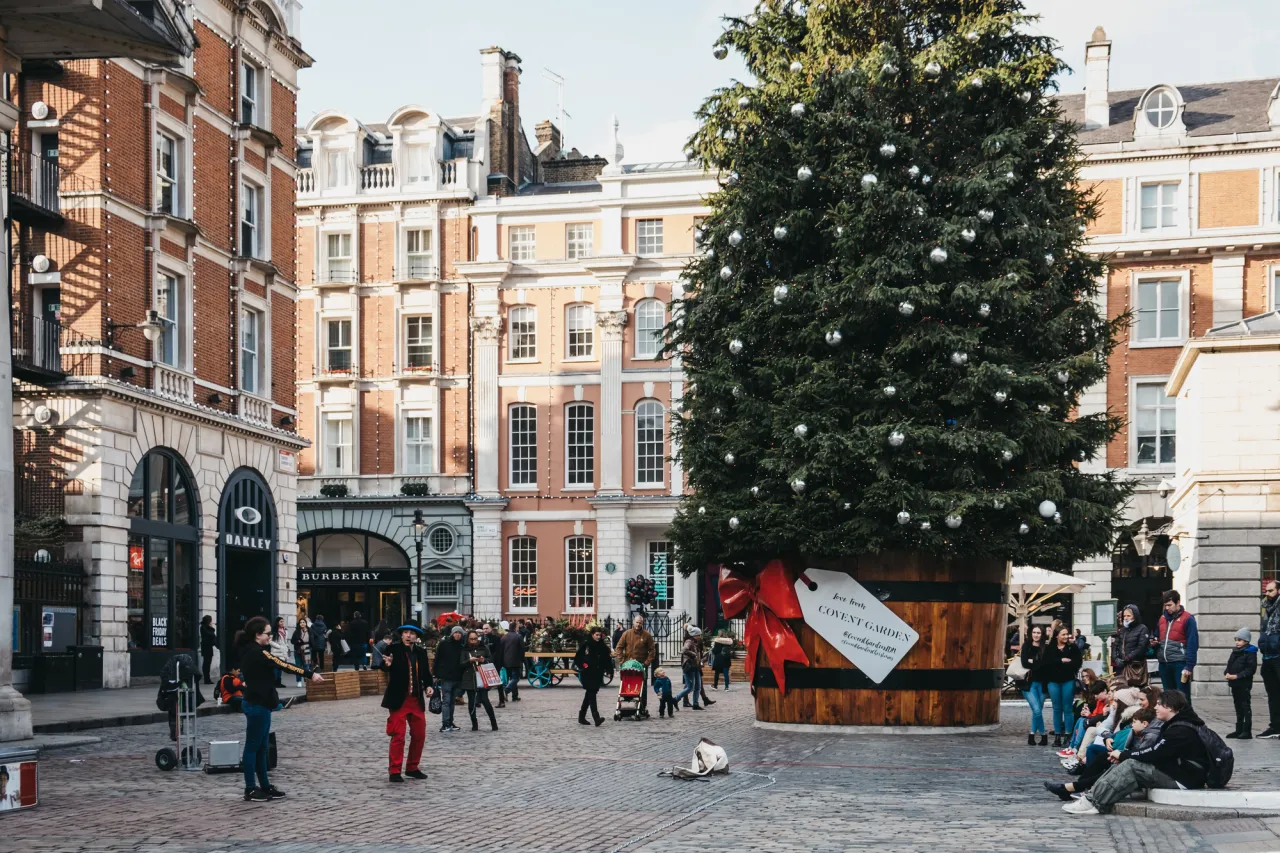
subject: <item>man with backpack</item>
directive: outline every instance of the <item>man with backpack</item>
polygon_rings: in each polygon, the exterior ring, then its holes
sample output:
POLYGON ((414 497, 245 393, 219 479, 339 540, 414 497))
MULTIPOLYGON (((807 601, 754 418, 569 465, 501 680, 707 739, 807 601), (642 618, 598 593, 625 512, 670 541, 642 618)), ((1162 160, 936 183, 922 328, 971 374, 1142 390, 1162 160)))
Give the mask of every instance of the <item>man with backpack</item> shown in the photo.
POLYGON ((1262 659, 1260 669, 1268 700, 1268 724, 1260 735, 1259 739, 1272 739, 1280 737, 1280 587, 1274 579, 1266 583, 1264 591, 1262 628, 1258 645, 1262 659))
POLYGON ((1189 706, 1185 694, 1175 689, 1166 689, 1161 694, 1155 709, 1157 719, 1164 722, 1159 737, 1153 744, 1142 744, 1133 750, 1113 751, 1109 755, 1115 765, 1100 777, 1088 794, 1062 807, 1067 813, 1089 815, 1110 812, 1113 806, 1139 789, 1191 789, 1224 787, 1229 780, 1233 766, 1233 755, 1223 742, 1189 706))

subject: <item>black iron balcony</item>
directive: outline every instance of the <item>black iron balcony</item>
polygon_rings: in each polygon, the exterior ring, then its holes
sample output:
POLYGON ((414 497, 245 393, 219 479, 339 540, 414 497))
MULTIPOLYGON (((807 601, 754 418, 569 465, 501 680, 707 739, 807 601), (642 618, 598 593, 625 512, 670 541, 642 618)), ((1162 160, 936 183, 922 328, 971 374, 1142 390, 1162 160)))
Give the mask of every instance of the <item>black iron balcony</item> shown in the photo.
POLYGON ((74 348, 88 346, 91 342, 88 338, 62 326, 60 320, 20 312, 15 314, 12 344, 12 370, 15 378, 37 384, 45 384, 62 380, 69 374, 80 375, 89 356, 84 349, 77 352, 74 348))
POLYGON ((14 148, 9 151, 8 176, 11 215, 17 220, 33 225, 55 225, 62 222, 59 192, 62 181, 62 170, 57 162, 20 148, 14 148))

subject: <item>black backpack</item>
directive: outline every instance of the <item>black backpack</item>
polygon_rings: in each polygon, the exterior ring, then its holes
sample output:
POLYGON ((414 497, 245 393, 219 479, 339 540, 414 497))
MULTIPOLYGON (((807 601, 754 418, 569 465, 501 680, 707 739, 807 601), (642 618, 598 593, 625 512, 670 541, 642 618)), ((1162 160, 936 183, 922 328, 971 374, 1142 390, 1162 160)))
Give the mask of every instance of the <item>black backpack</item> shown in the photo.
MULTIPOLYGON (((1188 722, 1182 723, 1194 729, 1209 759, 1209 766, 1201 769, 1206 770, 1206 786, 1211 789, 1221 789, 1227 786, 1233 773, 1234 765, 1234 754, 1221 737, 1206 725, 1195 725, 1188 722)), ((1199 762, 1188 762, 1199 766, 1199 762)))

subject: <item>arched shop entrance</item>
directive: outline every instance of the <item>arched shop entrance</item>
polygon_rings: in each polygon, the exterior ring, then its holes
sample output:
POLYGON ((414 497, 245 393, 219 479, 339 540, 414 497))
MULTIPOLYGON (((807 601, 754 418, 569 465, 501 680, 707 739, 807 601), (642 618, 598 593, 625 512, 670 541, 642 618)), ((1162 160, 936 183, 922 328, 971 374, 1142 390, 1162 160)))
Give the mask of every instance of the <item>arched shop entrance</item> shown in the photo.
POLYGON ((1155 636, 1162 607, 1161 595, 1173 586, 1172 572, 1168 565, 1167 554, 1171 540, 1166 534, 1171 519, 1167 517, 1148 517, 1130 525, 1128 535, 1121 534, 1113 554, 1113 567, 1111 585, 1111 597, 1117 600, 1120 608, 1132 603, 1140 607, 1142 621, 1155 636))
POLYGON ((217 547, 219 571, 220 619, 219 633, 224 661, 237 633, 250 618, 261 615, 273 620, 276 615, 276 522, 274 504, 268 486, 258 472, 249 468, 240 468, 231 474, 221 496, 217 547))
POLYGON ((130 483, 127 505, 129 524, 128 547, 128 643, 131 678, 159 675, 165 660, 177 650, 194 651, 197 641, 199 502, 186 463, 175 453, 166 449, 155 449, 146 454, 136 467, 130 483))
POLYGON ((408 556, 399 546, 387 539, 360 531, 320 531, 299 538, 298 600, 299 612, 310 616, 323 615, 328 626, 336 626, 341 619, 350 620, 357 610, 373 626, 383 619, 392 627, 402 624, 410 617, 412 579, 408 556))

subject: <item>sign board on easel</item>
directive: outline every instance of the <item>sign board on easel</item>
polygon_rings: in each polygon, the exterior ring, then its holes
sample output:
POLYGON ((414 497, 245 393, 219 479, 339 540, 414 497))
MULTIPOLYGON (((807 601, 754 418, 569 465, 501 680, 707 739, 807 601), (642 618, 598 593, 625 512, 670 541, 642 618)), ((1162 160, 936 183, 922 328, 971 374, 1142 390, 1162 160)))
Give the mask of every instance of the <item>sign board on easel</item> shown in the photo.
POLYGON ((919 640, 919 634, 852 577, 844 573, 818 569, 806 569, 803 578, 796 580, 795 588, 807 624, 875 683, 880 684, 919 640), (804 578, 814 583, 816 588, 811 590, 804 578))

